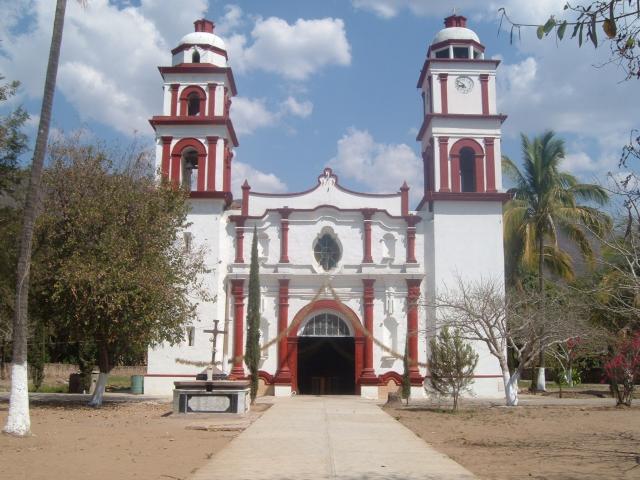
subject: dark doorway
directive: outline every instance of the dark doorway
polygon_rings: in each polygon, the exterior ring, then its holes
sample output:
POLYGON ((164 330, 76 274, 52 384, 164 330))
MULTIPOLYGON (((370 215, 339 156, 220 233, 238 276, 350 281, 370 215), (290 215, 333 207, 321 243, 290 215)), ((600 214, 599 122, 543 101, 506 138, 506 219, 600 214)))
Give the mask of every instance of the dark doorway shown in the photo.
POLYGON ((298 386, 300 394, 325 395, 355 395, 355 343, 353 337, 298 337, 298 386))

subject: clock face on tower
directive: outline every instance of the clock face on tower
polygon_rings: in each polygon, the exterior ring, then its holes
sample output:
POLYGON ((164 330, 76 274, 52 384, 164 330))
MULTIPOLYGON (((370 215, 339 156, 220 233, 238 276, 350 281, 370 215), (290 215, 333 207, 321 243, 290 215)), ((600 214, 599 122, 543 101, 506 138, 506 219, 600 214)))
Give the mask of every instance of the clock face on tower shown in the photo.
POLYGON ((462 93, 466 94, 472 91, 474 84, 473 80, 469 77, 465 75, 461 75, 455 79, 455 83, 456 89, 462 93))

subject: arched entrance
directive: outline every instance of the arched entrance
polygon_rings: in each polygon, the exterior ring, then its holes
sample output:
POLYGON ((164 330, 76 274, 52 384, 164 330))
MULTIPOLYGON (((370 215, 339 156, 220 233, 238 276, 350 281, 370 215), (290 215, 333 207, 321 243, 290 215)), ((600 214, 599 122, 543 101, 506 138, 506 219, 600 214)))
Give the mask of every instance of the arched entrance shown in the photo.
POLYGON ((362 373, 364 357, 364 337, 361 324, 355 312, 337 300, 323 299, 311 303, 299 311, 294 317, 287 341, 288 345, 288 362, 291 375, 291 389, 301 394, 359 394, 359 379, 362 373))
POLYGON ((355 343, 354 338, 345 321, 333 312, 322 312, 313 315, 301 326, 298 343, 298 364, 297 381, 300 394, 326 395, 349 394, 355 394, 355 343))

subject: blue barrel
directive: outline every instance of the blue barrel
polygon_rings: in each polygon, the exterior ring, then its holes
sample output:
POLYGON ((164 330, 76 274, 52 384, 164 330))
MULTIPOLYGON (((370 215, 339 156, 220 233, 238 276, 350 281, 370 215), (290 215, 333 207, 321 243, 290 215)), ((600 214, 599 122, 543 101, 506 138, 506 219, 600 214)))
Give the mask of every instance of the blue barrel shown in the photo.
POLYGON ((143 375, 135 375, 131 376, 131 393, 134 394, 143 394, 144 390, 144 379, 143 375))

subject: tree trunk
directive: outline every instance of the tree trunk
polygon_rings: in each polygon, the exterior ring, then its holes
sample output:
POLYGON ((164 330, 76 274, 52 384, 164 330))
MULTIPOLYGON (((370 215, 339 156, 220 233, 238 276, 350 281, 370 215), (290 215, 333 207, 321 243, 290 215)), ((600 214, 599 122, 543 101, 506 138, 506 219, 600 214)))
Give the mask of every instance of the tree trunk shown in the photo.
POLYGON ((97 408, 102 406, 106 386, 109 372, 111 368, 109 361, 109 358, 107 346, 102 342, 99 347, 98 363, 100 371, 95 389, 91 398, 88 404, 89 406, 97 408))
MULTIPOLYGON (((538 287, 542 302, 541 305, 541 314, 544 320, 545 313, 544 296, 544 238, 542 234, 540 234, 538 239, 539 243, 538 277, 539 282, 538 287)), ((535 381, 536 383, 535 391, 546 392, 545 371, 545 350, 543 347, 539 355, 539 365, 537 373, 537 378, 533 378, 533 370, 532 373, 532 386, 535 381)))
POLYGON ((0 379, 5 381, 6 377, 6 367, 5 363, 6 349, 6 342, 4 338, 3 338, 0 343, 0 379))
POLYGON ((29 435, 30 428, 27 370, 27 335, 29 276, 34 225, 40 205, 41 182, 50 124, 61 45, 66 5, 66 0, 57 0, 53 29, 38 130, 31 169, 29 188, 23 214, 23 223, 20 241, 20 252, 17 267, 16 296, 13 329, 12 379, 9 411, 4 432, 19 436, 29 435))
MULTIPOLYGON (((535 379, 536 383, 536 390, 542 392, 546 392, 545 368, 545 364, 544 351, 540 352, 539 365, 537 372, 537 378, 535 379)), ((532 383, 534 380, 532 377, 532 383)))
POLYGON ((505 391, 505 398, 507 406, 518 406, 518 381, 520 377, 520 373, 517 371, 511 376, 508 370, 503 372, 503 379, 505 391))

